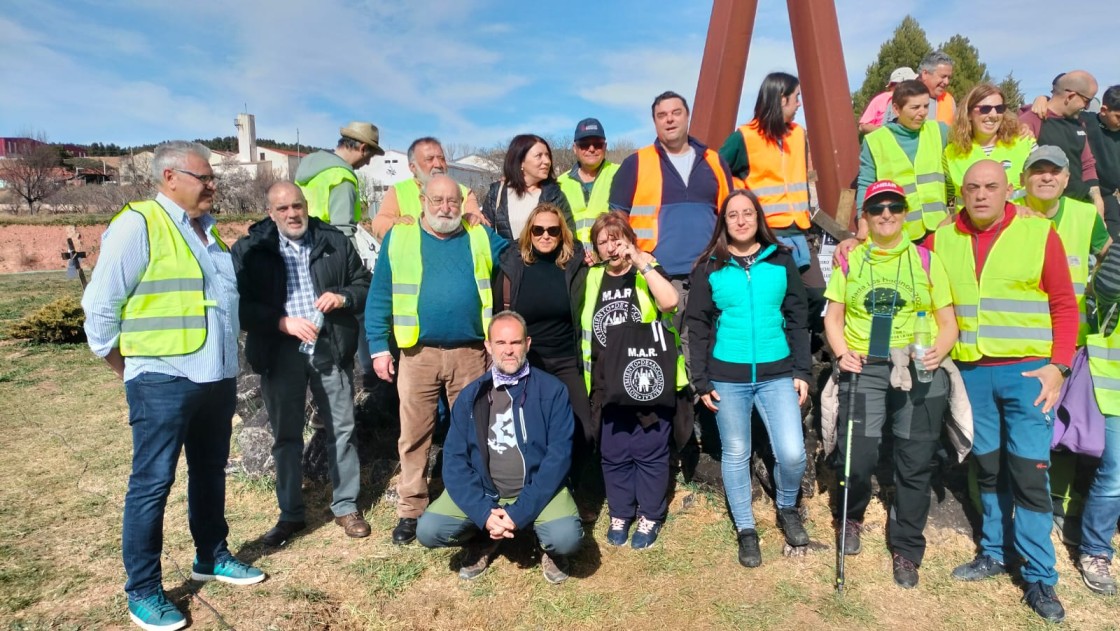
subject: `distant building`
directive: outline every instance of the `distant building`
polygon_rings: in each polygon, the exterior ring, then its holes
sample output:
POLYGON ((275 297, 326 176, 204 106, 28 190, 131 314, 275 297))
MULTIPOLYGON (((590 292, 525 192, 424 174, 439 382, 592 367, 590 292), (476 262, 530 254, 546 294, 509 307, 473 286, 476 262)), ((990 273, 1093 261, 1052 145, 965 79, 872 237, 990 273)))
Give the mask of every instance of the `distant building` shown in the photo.
MULTIPOLYGON (((28 154, 37 147, 51 143, 45 143, 36 139, 25 137, 2 137, 0 140, 0 159, 19 157, 28 154)), ((63 144, 58 146, 72 157, 79 158, 88 156, 88 148, 82 145, 68 144, 63 144)))

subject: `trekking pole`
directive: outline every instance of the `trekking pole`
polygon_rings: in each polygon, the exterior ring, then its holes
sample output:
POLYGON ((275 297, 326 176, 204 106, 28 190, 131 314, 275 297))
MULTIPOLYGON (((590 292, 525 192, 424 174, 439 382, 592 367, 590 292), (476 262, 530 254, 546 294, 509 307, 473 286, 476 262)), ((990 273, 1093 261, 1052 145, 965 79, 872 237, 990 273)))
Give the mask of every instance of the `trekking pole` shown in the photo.
POLYGON ((850 386, 847 397, 848 414, 845 447, 845 452, 843 476, 838 484, 843 488, 842 501, 842 507, 840 515, 840 538, 837 550, 836 573, 836 588, 838 595, 842 595, 845 582, 845 557, 844 550, 846 542, 848 498, 849 500, 849 482, 851 458, 851 451, 855 398, 858 381, 858 373, 851 373, 850 386))

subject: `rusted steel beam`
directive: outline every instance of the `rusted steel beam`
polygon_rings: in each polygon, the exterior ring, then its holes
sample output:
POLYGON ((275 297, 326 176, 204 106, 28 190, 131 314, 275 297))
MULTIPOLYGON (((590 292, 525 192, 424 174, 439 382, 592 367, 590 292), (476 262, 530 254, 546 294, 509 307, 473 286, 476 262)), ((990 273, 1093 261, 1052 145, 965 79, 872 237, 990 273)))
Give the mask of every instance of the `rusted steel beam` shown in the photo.
POLYGON ((692 114, 690 134, 714 149, 718 149, 737 124, 738 107, 743 87, 748 53, 756 16, 758 0, 714 0, 692 114))

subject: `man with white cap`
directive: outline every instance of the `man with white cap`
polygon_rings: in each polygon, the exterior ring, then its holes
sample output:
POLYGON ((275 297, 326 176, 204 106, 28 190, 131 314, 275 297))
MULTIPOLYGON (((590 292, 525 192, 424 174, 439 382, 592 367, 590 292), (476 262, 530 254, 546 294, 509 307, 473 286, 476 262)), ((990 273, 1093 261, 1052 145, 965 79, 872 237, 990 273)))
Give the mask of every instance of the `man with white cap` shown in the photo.
POLYGON ((904 81, 918 79, 917 73, 909 67, 900 67, 892 71, 885 91, 878 94, 870 100, 859 121, 859 129, 862 134, 868 134, 880 127, 884 123, 891 104, 891 98, 895 86, 904 81))

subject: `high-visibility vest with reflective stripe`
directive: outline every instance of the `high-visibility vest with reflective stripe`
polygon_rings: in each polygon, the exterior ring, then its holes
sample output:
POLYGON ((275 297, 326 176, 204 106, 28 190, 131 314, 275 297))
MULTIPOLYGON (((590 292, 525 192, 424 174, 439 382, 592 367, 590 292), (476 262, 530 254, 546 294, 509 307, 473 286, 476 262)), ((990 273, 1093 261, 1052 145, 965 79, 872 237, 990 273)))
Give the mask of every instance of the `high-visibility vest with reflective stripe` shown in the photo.
MULTIPOLYGON (((399 209, 399 215, 411 217, 418 220, 422 213, 422 206, 420 200, 421 193, 418 182, 413 178, 396 183, 394 187, 399 209)), ((470 191, 466 186, 459 184, 460 193, 464 203, 470 191)))
MULTIPOLYGON (((591 359, 594 311, 598 302, 598 298, 606 266, 598 265, 588 269, 584 299, 580 320, 581 330, 581 350, 585 385, 589 394, 591 390, 591 359)), ((672 332, 677 352, 675 384, 678 391, 690 385, 679 335, 672 323, 672 313, 661 314, 651 299, 646 280, 642 274, 635 274, 635 292, 642 323, 650 323, 659 318, 666 329, 672 332)))
POLYGON ((1064 197, 1059 200, 1061 210, 1061 220, 1055 227, 1063 245, 1069 266, 1071 278, 1079 309, 1079 324, 1077 345, 1083 345, 1089 329, 1086 307, 1086 290, 1090 268, 1089 261, 1093 228, 1097 215, 1096 207, 1092 204, 1064 197))
MULTIPOLYGON (((629 217, 637 238, 636 247, 651 253, 658 243, 658 218, 662 203, 662 175, 661 158, 655 146, 651 145, 637 151, 637 180, 629 217)), ((729 183, 720 162, 719 154, 710 149, 706 149, 703 157, 717 178, 718 192, 714 208, 719 209, 729 192, 729 183)))
POLYGON ((609 212, 609 195, 612 182, 619 165, 604 160, 599 169, 589 197, 586 202, 583 191, 583 183, 566 172, 557 177, 557 181, 569 204, 576 227, 575 236, 586 248, 590 247, 590 230, 596 219, 602 214, 609 212))
POLYGON ((984 148, 973 141, 970 152, 963 154, 956 145, 951 143, 945 148, 944 155, 946 166, 946 174, 952 183, 957 194, 957 208, 962 207, 961 196, 964 174, 970 167, 981 160, 990 159, 999 163, 1004 167, 1009 183, 1013 189, 1019 189, 1017 194, 1012 194, 1013 198, 1021 194, 1021 176, 1026 160, 1035 144, 1034 139, 1028 136, 1017 137, 1011 144, 1000 142, 993 147, 990 155, 985 153, 984 148))
MULTIPOLYGON (((174 221, 157 201, 148 200, 129 203, 112 220, 129 211, 137 212, 144 218, 148 237, 149 261, 138 284, 123 306, 121 316, 120 352, 122 356, 179 356, 193 353, 202 347, 207 337, 206 306, 216 306, 217 301, 205 299, 203 272, 195 256, 174 221)), ((225 252, 229 249, 219 236, 215 225, 211 227, 209 235, 225 252)))
POLYGON ((758 197, 769 227, 779 229, 794 225, 803 230, 809 229, 810 223, 805 133, 803 128, 793 122, 780 145, 761 134, 756 120, 740 127, 748 159, 749 172, 743 184, 758 197))
POLYGON ((351 183, 355 188, 354 206, 352 220, 354 224, 360 223, 362 215, 359 184, 355 174, 351 168, 342 166, 335 166, 321 171, 308 180, 295 182, 303 192, 307 205, 309 216, 317 218, 326 223, 330 223, 329 201, 331 192, 335 187, 345 182, 351 183))
MULTIPOLYGON (((394 335, 399 348, 410 348, 417 343, 420 331, 418 305, 422 275, 421 236, 421 227, 418 223, 410 224, 397 224, 392 228, 388 255, 391 269, 392 313, 394 335)), ((485 337, 492 315, 493 301, 491 287, 492 263, 490 239, 482 226, 471 226, 466 222, 462 222, 469 239, 474 276, 480 301, 482 330, 485 337)), ((429 314, 432 318, 462 317, 462 314, 429 314)))
POLYGON ((1051 222, 1038 217, 1016 217, 1003 230, 987 255, 979 280, 977 280, 972 235, 960 231, 955 222, 937 230, 934 245, 948 275, 960 335, 951 354, 955 360, 975 362, 982 357, 1050 357, 1053 333, 1047 294, 1040 289, 1044 253, 1051 222))
POLYGON ((1092 377, 1096 401, 1101 412, 1108 416, 1120 416, 1120 326, 1116 326, 1110 335, 1092 334, 1086 337, 1090 373, 1092 377))
POLYGON ((890 129, 884 126, 868 134, 865 139, 876 166, 876 180, 891 180, 900 185, 905 192, 909 208, 904 227, 907 237, 912 240, 920 239, 926 232, 935 230, 947 215, 946 204, 945 177, 942 168, 943 145, 940 127, 936 121, 927 120, 920 129, 916 154, 913 162, 907 157, 890 129))

